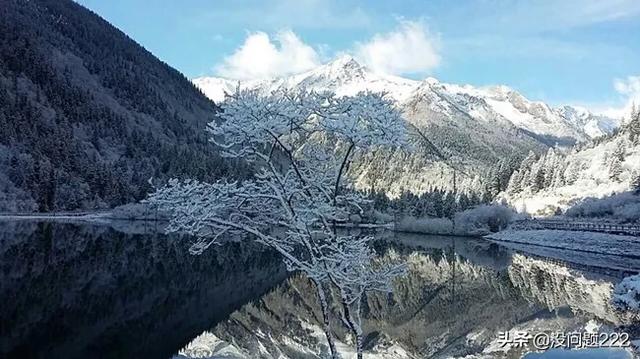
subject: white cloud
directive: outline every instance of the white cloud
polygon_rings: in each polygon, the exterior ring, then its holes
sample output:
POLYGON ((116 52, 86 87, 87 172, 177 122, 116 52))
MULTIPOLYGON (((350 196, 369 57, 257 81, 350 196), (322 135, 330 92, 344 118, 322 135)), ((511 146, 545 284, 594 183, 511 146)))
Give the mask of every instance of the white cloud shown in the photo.
POLYGON ((619 94, 626 97, 626 102, 624 106, 621 110, 621 117, 628 118, 631 112, 631 108, 633 105, 638 106, 640 105, 640 76, 629 76, 625 79, 616 79, 614 82, 614 87, 619 94))
POLYGON ((640 76, 629 76, 624 79, 614 79, 613 84, 614 88, 620 97, 619 102, 622 105, 614 106, 610 105, 598 106, 594 106, 594 112, 602 114, 611 117, 620 119, 623 118, 627 119, 631 112, 631 108, 633 105, 640 106, 640 76))
POLYGON ((259 32, 249 34, 242 46, 237 49, 233 54, 225 58, 222 63, 216 66, 216 73, 220 76, 232 79, 242 80, 251 79, 261 79, 287 75, 302 72, 320 65, 319 56, 315 49, 305 43, 294 33, 290 30, 284 30, 277 33, 273 41, 267 33, 259 32))
POLYGON ((640 94, 640 76, 629 76, 625 79, 614 79, 614 87, 617 92, 623 95, 632 96, 636 96, 640 94))
POLYGON ((356 45, 355 56, 373 70, 379 72, 391 74, 412 74, 429 72, 440 64, 440 56, 437 51, 439 39, 428 32, 425 25, 421 22, 409 21, 402 21, 397 29, 389 33, 377 34, 368 42, 356 45))

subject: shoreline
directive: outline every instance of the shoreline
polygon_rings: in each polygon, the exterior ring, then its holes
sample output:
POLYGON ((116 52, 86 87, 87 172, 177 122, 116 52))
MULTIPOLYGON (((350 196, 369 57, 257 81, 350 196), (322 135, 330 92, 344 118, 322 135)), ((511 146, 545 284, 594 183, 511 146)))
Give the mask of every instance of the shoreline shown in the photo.
POLYGON ((127 221, 133 221, 163 222, 167 220, 162 219, 138 217, 128 217, 114 216, 112 212, 108 212, 94 212, 72 213, 35 213, 29 214, 25 213, 17 214, 10 214, 4 213, 0 214, 0 221, 7 220, 72 220, 93 221, 98 222, 102 220, 127 221))

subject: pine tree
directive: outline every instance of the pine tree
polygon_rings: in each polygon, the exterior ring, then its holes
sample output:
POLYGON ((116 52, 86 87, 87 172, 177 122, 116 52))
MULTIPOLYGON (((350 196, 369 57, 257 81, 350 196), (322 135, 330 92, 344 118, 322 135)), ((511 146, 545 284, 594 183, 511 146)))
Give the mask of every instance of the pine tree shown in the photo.
POLYGON ((625 151, 623 143, 619 141, 610 159, 609 174, 610 179, 614 181, 618 182, 622 179, 620 177, 623 171, 622 164, 625 159, 625 151))
POLYGON ((522 190, 522 185, 523 175, 521 171, 520 170, 516 170, 511 177, 509 181, 508 190, 509 193, 514 194, 520 193, 522 190))
POLYGON ((544 184, 544 188, 548 188, 552 186, 554 182, 554 177, 556 170, 556 153, 552 147, 545 158, 544 164, 545 172, 544 184))
POLYGON ((632 106, 630 120, 627 126, 629 133, 629 137, 632 143, 636 145, 640 144, 640 108, 637 108, 634 103, 632 106))
POLYGON ((544 189, 544 185, 546 174, 545 176, 544 157, 532 167, 529 180, 531 192, 536 193, 543 189, 544 189))
POLYGON ((632 189, 636 195, 640 195, 640 172, 636 172, 633 178, 632 177, 632 181, 631 185, 632 189))

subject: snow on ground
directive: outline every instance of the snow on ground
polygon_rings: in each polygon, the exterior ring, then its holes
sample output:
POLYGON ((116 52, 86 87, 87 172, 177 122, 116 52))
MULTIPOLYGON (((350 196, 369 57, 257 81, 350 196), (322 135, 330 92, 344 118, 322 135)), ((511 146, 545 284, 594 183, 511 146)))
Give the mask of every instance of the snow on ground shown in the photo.
POLYGON ((553 248, 567 249, 595 253, 608 254, 632 258, 636 258, 640 257, 640 242, 637 237, 602 233, 573 231, 551 230, 506 230, 486 236, 486 238, 498 241, 512 242, 533 245, 538 245, 553 248))
POLYGON ((624 278, 614 289, 613 298, 613 302, 618 308, 635 312, 640 312, 640 275, 635 275, 624 278))
POLYGON ((407 98, 420 83, 419 81, 388 75, 375 73, 356 62, 352 57, 345 55, 331 62, 306 72, 286 77, 257 80, 240 81, 213 77, 202 77, 193 79, 193 83, 208 97, 215 102, 222 102, 225 98, 225 92, 229 94, 235 93, 238 86, 243 89, 258 89, 264 93, 268 93, 283 88, 290 89, 303 87, 309 90, 324 91, 333 91, 339 96, 353 96, 362 91, 381 92, 388 92, 396 101, 401 101, 407 98))
POLYGON ((535 245, 523 244, 525 243, 499 241, 501 245, 514 250, 541 257, 558 260, 567 263, 575 265, 579 269, 598 268, 605 269, 609 269, 617 271, 640 271, 640 258, 621 257, 617 255, 576 251, 572 249, 564 249, 535 245))

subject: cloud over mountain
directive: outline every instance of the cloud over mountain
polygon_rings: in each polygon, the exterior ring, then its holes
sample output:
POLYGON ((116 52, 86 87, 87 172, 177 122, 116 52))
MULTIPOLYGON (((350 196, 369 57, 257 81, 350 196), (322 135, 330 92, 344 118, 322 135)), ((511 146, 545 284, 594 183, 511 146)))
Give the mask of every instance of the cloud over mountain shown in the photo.
POLYGON ((319 55, 311 46, 306 44, 291 30, 284 30, 277 33, 273 40, 267 33, 261 32, 251 33, 246 39, 242 46, 231 55, 225 58, 222 63, 216 66, 216 72, 223 77, 240 80, 253 79, 260 79, 291 74, 308 70, 319 65, 319 55))
POLYGON ((355 51, 358 58, 374 71, 389 74, 401 74, 426 73, 438 66, 442 60, 438 50, 438 38, 429 32, 424 22, 410 21, 402 21, 396 29, 387 33, 377 34, 367 42, 357 45, 355 51))
MULTIPOLYGON (((215 67, 216 76, 237 80, 248 80, 265 79, 291 75, 312 69, 320 65, 321 52, 303 40, 291 30, 282 30, 273 36, 261 31, 249 34, 242 45, 215 67)), ((441 63, 441 57, 438 51, 439 41, 437 36, 429 32, 425 24, 420 21, 401 20, 397 27, 389 32, 376 34, 367 41, 353 44, 352 48, 339 52, 351 54, 372 70, 378 73, 399 75, 404 74, 427 74, 441 63)))

